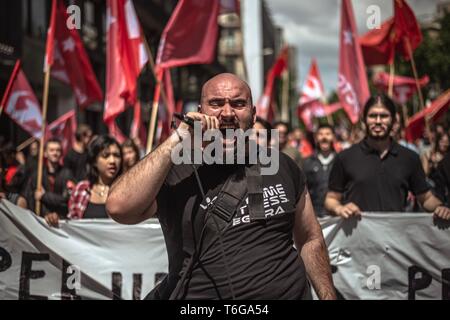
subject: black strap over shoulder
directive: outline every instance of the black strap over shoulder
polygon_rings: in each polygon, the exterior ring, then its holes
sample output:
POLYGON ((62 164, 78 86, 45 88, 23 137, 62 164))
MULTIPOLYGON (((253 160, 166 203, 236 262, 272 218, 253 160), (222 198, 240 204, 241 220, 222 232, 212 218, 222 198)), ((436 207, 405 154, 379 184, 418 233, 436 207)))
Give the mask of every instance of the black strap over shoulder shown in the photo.
POLYGON ((261 175, 260 164, 255 165, 246 167, 246 168, 247 192, 249 200, 249 205, 250 221, 259 220, 265 220, 265 215, 263 203, 262 177, 261 175))
POLYGON ((230 225, 232 219, 248 195, 249 200, 250 221, 265 221, 265 217, 263 205, 262 178, 259 164, 246 166, 231 175, 225 182, 218 193, 216 199, 213 204, 208 204, 207 210, 203 210, 200 206, 194 217, 194 210, 195 204, 198 200, 198 196, 190 199, 187 204, 183 217, 183 249, 188 255, 183 264, 183 269, 180 274, 181 278, 170 298, 175 300, 179 295, 185 284, 186 280, 189 276, 201 250, 209 248, 218 238, 223 231, 230 225), (193 223, 198 219, 204 223, 203 228, 196 228, 196 233, 194 238, 194 232, 193 223), (197 246, 194 240, 196 238, 197 246))

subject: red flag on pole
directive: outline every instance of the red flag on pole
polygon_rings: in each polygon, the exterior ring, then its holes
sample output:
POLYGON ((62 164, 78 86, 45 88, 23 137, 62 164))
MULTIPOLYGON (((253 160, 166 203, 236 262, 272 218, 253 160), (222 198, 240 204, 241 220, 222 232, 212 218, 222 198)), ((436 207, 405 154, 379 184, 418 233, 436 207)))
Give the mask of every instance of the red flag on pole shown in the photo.
POLYGON ((395 53, 395 46, 394 19, 392 18, 382 23, 380 29, 374 29, 368 32, 364 35, 359 38, 359 41, 366 65, 390 64, 394 61, 395 53))
POLYGON ((317 118, 326 117, 343 108, 339 102, 329 105, 323 103, 319 101, 313 101, 298 109, 298 117, 302 120, 305 125, 306 129, 313 132, 314 127, 313 118, 317 118))
POLYGON ((303 107, 302 106, 313 101, 319 100, 323 98, 325 94, 324 91, 324 87, 322 82, 317 64, 316 58, 312 58, 310 69, 306 79, 303 85, 301 95, 299 102, 299 107, 303 107))
POLYGON ((422 35, 419 24, 418 24, 414 13, 405 0, 394 0, 394 9, 395 13, 394 20, 396 40, 399 44, 396 49, 400 52, 405 60, 410 60, 410 52, 407 46, 411 46, 411 53, 419 46, 422 41, 422 35))
POLYGON ((4 109, 4 112, 13 120, 32 136, 38 139, 42 136, 42 123, 43 123, 41 110, 39 102, 34 93, 20 65, 20 61, 17 61, 7 87, 7 89, 2 99, 1 105, 4 109))
POLYGON ((161 36, 156 61, 156 73, 157 83, 153 101, 153 105, 159 102, 161 82, 164 78, 164 91, 168 100, 166 110, 159 108, 159 114, 158 127, 154 141, 158 141, 164 138, 170 129, 171 116, 175 108, 172 85, 170 78, 169 68, 182 66, 192 64, 209 64, 214 61, 218 30, 217 19, 220 7, 220 0, 214 0, 205 1, 197 0, 179 0, 161 36))
POLYGON ((406 128, 406 137, 408 141, 413 141, 421 137, 425 127, 425 121, 434 121, 438 120, 441 116, 445 115, 450 105, 450 89, 446 91, 435 100, 433 102, 430 106, 420 111, 414 115, 409 119, 408 124, 406 128))
POLYGON ((134 139, 138 138, 140 142, 140 145, 145 146, 147 142, 147 133, 144 125, 143 124, 141 112, 142 112, 141 106, 141 102, 138 99, 134 107, 134 116, 130 131, 130 136, 133 140, 134 139))
POLYGON ((75 138, 75 133, 77 125, 76 118, 76 114, 75 110, 71 110, 54 121, 47 126, 46 135, 47 139, 55 137, 61 140, 62 146, 62 152, 63 158, 72 146, 74 142, 75 138))
POLYGON ((375 29, 368 32, 359 39, 366 65, 387 64, 393 63, 396 51, 401 53, 404 59, 409 60, 410 58, 408 47, 408 40, 411 47, 411 51, 414 51, 420 44, 422 40, 422 33, 412 10, 404 0, 394 0, 394 17, 386 21, 382 24, 380 29, 375 29))
POLYGON ((168 68, 193 64, 209 64, 214 61, 218 30, 217 17, 219 12, 220 4, 219 0, 210 0, 206 1, 200 0, 180 0, 177 5, 170 19, 163 32, 160 40, 156 62, 158 68, 168 68))
MULTIPOLYGON (((395 76, 393 80, 393 97, 394 101, 400 104, 405 104, 414 94, 417 90, 417 86, 414 78, 405 77, 401 76, 395 76)), ((380 72, 375 75, 373 82, 376 87, 386 93, 388 92, 390 75, 385 72, 380 72)), ((423 76, 419 81, 420 86, 424 87, 428 84, 429 80, 429 76, 423 76)))
POLYGON ((166 97, 166 101, 159 101, 158 110, 158 121, 157 132, 155 141, 159 143, 163 142, 170 134, 171 128, 171 124, 172 116, 175 111, 175 101, 173 93, 173 87, 171 79, 170 70, 168 69, 161 69, 163 72, 163 78, 162 80, 164 85, 161 89, 159 86, 158 90, 163 89, 166 97))
POLYGON ((369 97, 369 91, 366 73, 360 46, 357 40, 356 27, 351 0, 342 0, 340 41, 340 56, 339 71, 338 94, 341 104, 352 123, 357 123, 364 104, 369 97))
POLYGON ((258 116, 270 122, 272 121, 274 115, 274 111, 272 107, 272 96, 274 83, 275 79, 280 77, 284 70, 286 69, 288 61, 288 47, 284 47, 281 51, 274 64, 268 72, 266 79, 266 83, 262 97, 258 101, 256 109, 258 116))
MULTIPOLYGON (((141 71, 148 60, 143 39, 143 35, 136 14, 133 4, 131 0, 107 0, 107 54, 106 89, 105 102, 104 121, 108 124, 112 121, 121 113, 125 111, 126 105, 135 105, 137 98, 137 81, 141 71)), ((116 126, 111 124, 110 129, 116 126)))
POLYGON ((52 0, 52 8, 56 13, 52 11, 51 19, 49 31, 47 37, 45 68, 49 65, 52 65, 51 75, 55 78, 67 84, 72 86, 77 103, 81 107, 87 106, 93 102, 102 100, 102 92, 99 85, 80 37, 76 29, 69 29, 66 24, 69 18, 65 5, 62 0, 52 0))
POLYGON ((52 0, 51 13, 48 30, 47 33, 46 48, 44 62, 44 73, 47 72, 49 67, 53 65, 54 59, 54 52, 53 47, 54 49, 55 28, 56 16, 57 0, 52 0))

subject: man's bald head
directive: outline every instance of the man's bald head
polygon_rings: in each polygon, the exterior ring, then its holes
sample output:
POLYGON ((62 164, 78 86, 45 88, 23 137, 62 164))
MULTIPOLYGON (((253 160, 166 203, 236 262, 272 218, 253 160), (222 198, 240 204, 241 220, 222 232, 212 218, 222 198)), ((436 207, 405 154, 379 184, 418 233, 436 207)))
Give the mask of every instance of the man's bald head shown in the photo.
POLYGON ((253 105, 251 90, 249 86, 246 82, 235 75, 231 73, 221 73, 208 80, 202 87, 201 100, 203 103, 203 100, 207 94, 208 89, 218 86, 222 85, 226 85, 242 87, 248 94, 250 101, 252 107, 253 105))

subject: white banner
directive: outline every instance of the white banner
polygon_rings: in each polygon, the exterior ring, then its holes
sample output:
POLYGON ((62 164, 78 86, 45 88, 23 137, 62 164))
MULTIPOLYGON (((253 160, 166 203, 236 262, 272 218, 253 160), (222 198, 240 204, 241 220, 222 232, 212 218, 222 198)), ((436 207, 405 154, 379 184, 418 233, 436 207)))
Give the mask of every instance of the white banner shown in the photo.
POLYGON ((365 213, 359 221, 354 218, 347 220, 336 218, 321 221, 324 235, 328 247, 333 273, 333 278, 336 288, 345 299, 398 299, 402 300, 413 299, 450 299, 450 222, 433 220, 432 214, 422 213, 365 213))
MULTIPOLYGON (((154 286, 157 280, 168 271, 165 243, 159 223, 155 220, 132 226, 118 224, 111 220, 81 220, 61 221, 59 229, 48 227, 43 219, 2 199, 0 203, 0 299, 142 299, 154 286)), ((450 299, 450 223, 434 221, 431 214, 389 213, 364 213, 361 220, 333 218, 321 220, 324 235, 329 251, 335 285, 341 295, 346 299, 450 299)))
POLYGON ((73 220, 60 222, 60 228, 50 228, 43 219, 2 199, 0 203, 0 299, 138 299, 142 299, 154 286, 157 279, 167 273, 168 268, 167 257, 164 240, 159 223, 155 220, 132 226, 120 225, 109 219, 95 220, 73 220))

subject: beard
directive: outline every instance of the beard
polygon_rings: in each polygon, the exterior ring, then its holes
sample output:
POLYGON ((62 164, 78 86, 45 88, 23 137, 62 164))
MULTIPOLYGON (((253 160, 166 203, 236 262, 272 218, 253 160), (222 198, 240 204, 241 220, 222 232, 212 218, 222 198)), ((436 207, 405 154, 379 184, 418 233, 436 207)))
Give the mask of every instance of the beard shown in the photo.
POLYGON ((332 150, 333 146, 332 141, 326 140, 322 140, 318 142, 318 147, 320 151, 327 151, 332 150))
POLYGON ((391 133, 393 126, 393 124, 389 124, 386 128, 386 131, 381 135, 373 135, 372 132, 367 124, 366 125, 366 136, 371 138, 371 139, 380 141, 381 140, 385 140, 389 138, 390 138, 391 133))

